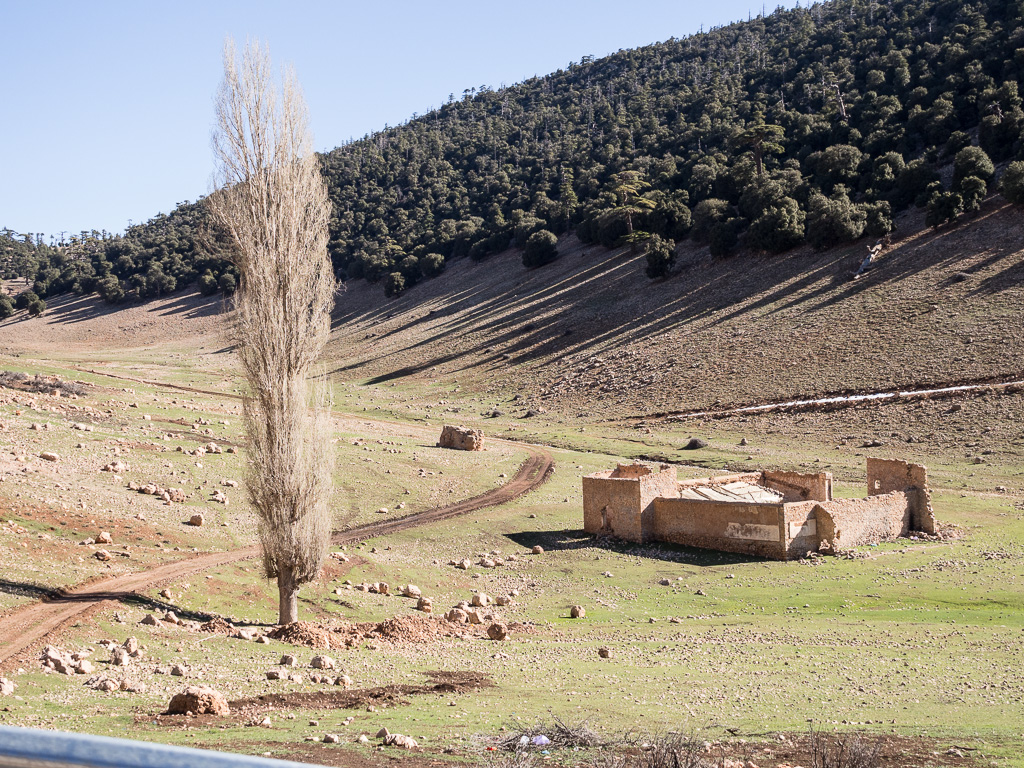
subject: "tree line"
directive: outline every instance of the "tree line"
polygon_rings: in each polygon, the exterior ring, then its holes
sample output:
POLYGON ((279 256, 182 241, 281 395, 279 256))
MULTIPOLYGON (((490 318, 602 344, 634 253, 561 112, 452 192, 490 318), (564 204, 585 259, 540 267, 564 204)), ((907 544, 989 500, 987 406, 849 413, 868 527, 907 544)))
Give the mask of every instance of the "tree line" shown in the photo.
MULTIPOLYGON (((337 148, 321 157, 332 205, 329 250, 338 278, 378 281, 390 295, 440 273, 453 258, 484 259, 511 246, 521 247, 526 266, 540 266, 557 257, 557 236, 574 230, 583 242, 646 248, 652 278, 670 271, 676 243, 686 237, 707 245, 717 257, 742 249, 776 253, 806 242, 820 249, 891 231, 896 214, 912 205, 926 208, 928 222, 936 227, 975 210, 996 183, 1010 201, 1024 202, 1024 114, 1019 86, 1024 72, 1024 10, 1016 0, 830 0, 595 59, 586 58, 557 72, 501 89, 475 88, 424 115, 337 148)), ((66 290, 95 291, 108 300, 162 294, 196 280, 204 292, 233 291, 237 278, 201 203, 187 203, 118 237, 38 255, 36 269, 26 271, 40 297, 66 290)))

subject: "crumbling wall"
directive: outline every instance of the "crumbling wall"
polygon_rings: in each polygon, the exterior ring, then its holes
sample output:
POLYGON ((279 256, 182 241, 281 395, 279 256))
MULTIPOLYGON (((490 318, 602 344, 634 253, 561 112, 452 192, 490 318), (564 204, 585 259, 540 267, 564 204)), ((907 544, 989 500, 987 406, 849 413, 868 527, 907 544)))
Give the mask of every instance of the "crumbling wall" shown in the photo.
POLYGON ((642 464, 618 465, 615 470, 596 473, 583 478, 584 515, 584 530, 589 533, 601 535, 613 535, 620 538, 637 542, 648 541, 651 536, 653 512, 651 502, 658 497, 677 497, 679 493, 675 466, 662 465, 657 472, 642 464))
POLYGON ((760 484, 763 478, 761 472, 750 472, 746 473, 741 473, 683 480, 678 482, 678 488, 680 488, 721 485, 739 481, 760 484))
POLYGON ((640 497, 639 501, 641 534, 641 541, 647 541, 656 539, 654 501, 659 498, 671 499, 678 498, 680 494, 676 466, 662 465, 660 472, 651 474, 640 479, 640 497))
POLYGON ((627 540, 642 541, 642 529, 640 523, 640 486, 636 479, 612 478, 613 471, 607 471, 583 477, 584 529, 587 533, 598 535, 613 535, 627 540))
POLYGON ((706 501, 682 498, 674 499, 659 499, 653 501, 653 525, 652 538, 677 544, 745 554, 773 559, 786 559, 786 548, 781 524, 783 504, 761 504, 706 501))
POLYGON ((783 507, 783 531, 785 539, 786 559, 798 559, 804 557, 811 552, 818 551, 820 539, 815 512, 819 501, 785 503, 783 507))
POLYGON ((922 465, 909 463, 901 460, 872 458, 868 457, 867 462, 868 497, 883 494, 893 491, 907 491, 911 499, 911 529, 934 534, 936 526, 927 479, 927 468, 922 465))
POLYGON ((842 499, 817 504, 814 509, 820 551, 834 552, 868 544, 874 544, 908 535, 911 529, 912 491, 893 491, 885 494, 876 494, 864 499, 842 499))
POLYGON ((803 473, 775 470, 765 470, 762 474, 761 484, 784 495, 784 502, 795 502, 812 500, 819 501, 828 501, 832 499, 832 474, 828 472, 814 473, 803 473))

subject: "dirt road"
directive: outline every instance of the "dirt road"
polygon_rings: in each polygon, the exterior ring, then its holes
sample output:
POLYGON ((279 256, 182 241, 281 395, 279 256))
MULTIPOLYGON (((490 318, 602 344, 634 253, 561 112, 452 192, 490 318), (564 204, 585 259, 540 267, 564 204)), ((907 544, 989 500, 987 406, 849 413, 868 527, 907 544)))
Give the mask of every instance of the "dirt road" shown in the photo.
MULTIPOLYGON (((187 577, 207 569, 250 558, 258 555, 258 548, 254 546, 227 552, 215 552, 163 565, 148 571, 127 574, 74 588, 53 599, 25 605, 0 619, 0 669, 5 669, 23 660, 29 650, 103 602, 124 600, 137 592, 151 590, 162 583, 187 577)), ((479 495, 450 505, 332 533, 332 543, 339 545, 393 533, 472 512, 511 501, 542 485, 553 471, 554 463, 551 454, 541 447, 524 444, 515 444, 530 454, 508 483, 479 495)), ((146 381, 149 385, 180 389, 188 388, 146 381)), ((220 393, 203 391, 207 394, 225 396, 220 393)))

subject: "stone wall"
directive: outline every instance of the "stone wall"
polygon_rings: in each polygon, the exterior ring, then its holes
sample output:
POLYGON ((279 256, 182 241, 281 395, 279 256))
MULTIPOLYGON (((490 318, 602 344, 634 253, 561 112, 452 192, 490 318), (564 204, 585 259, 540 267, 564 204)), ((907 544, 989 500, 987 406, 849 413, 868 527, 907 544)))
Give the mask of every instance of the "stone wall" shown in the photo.
POLYGON ((908 535, 911 529, 912 491, 894 491, 884 494, 875 494, 866 499, 843 499, 817 504, 814 511, 820 550, 836 552, 858 546, 874 544, 908 535))
POLYGON ((911 518, 910 525, 912 529, 931 534, 936 532, 934 515, 931 505, 931 499, 927 479, 927 468, 922 465, 914 464, 899 460, 881 459, 868 457, 867 462, 868 496, 885 494, 894 491, 907 491, 911 500, 911 518))
POLYGON ((830 472, 814 473, 803 473, 775 470, 765 470, 762 474, 761 484, 783 494, 785 502, 793 502, 813 500, 818 501, 828 501, 832 499, 832 476, 830 472))
POLYGON ((586 532, 598 535, 611 535, 634 542, 643 542, 651 539, 653 511, 651 504, 654 498, 679 496, 676 467, 663 465, 657 473, 645 465, 620 465, 614 470, 597 473, 583 477, 584 528, 586 532))
POLYGON ((678 544, 776 559, 786 559, 786 549, 782 526, 783 504, 760 504, 706 501, 681 498, 675 499, 654 499, 653 539, 678 544))
POLYGON ((818 501, 785 503, 783 509, 783 531, 785 539, 786 559, 796 559, 804 557, 811 552, 817 551, 819 547, 819 533, 815 511, 819 504, 818 501))

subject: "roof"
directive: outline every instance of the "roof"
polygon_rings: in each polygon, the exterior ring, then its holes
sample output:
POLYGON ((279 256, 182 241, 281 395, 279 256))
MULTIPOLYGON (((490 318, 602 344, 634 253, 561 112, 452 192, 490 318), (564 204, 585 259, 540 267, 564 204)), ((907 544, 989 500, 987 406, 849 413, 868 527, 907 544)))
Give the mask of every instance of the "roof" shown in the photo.
POLYGON ((766 487, 743 481, 735 481, 719 485, 706 485, 685 487, 680 489, 680 498, 686 499, 740 503, 782 503, 783 495, 766 487))

